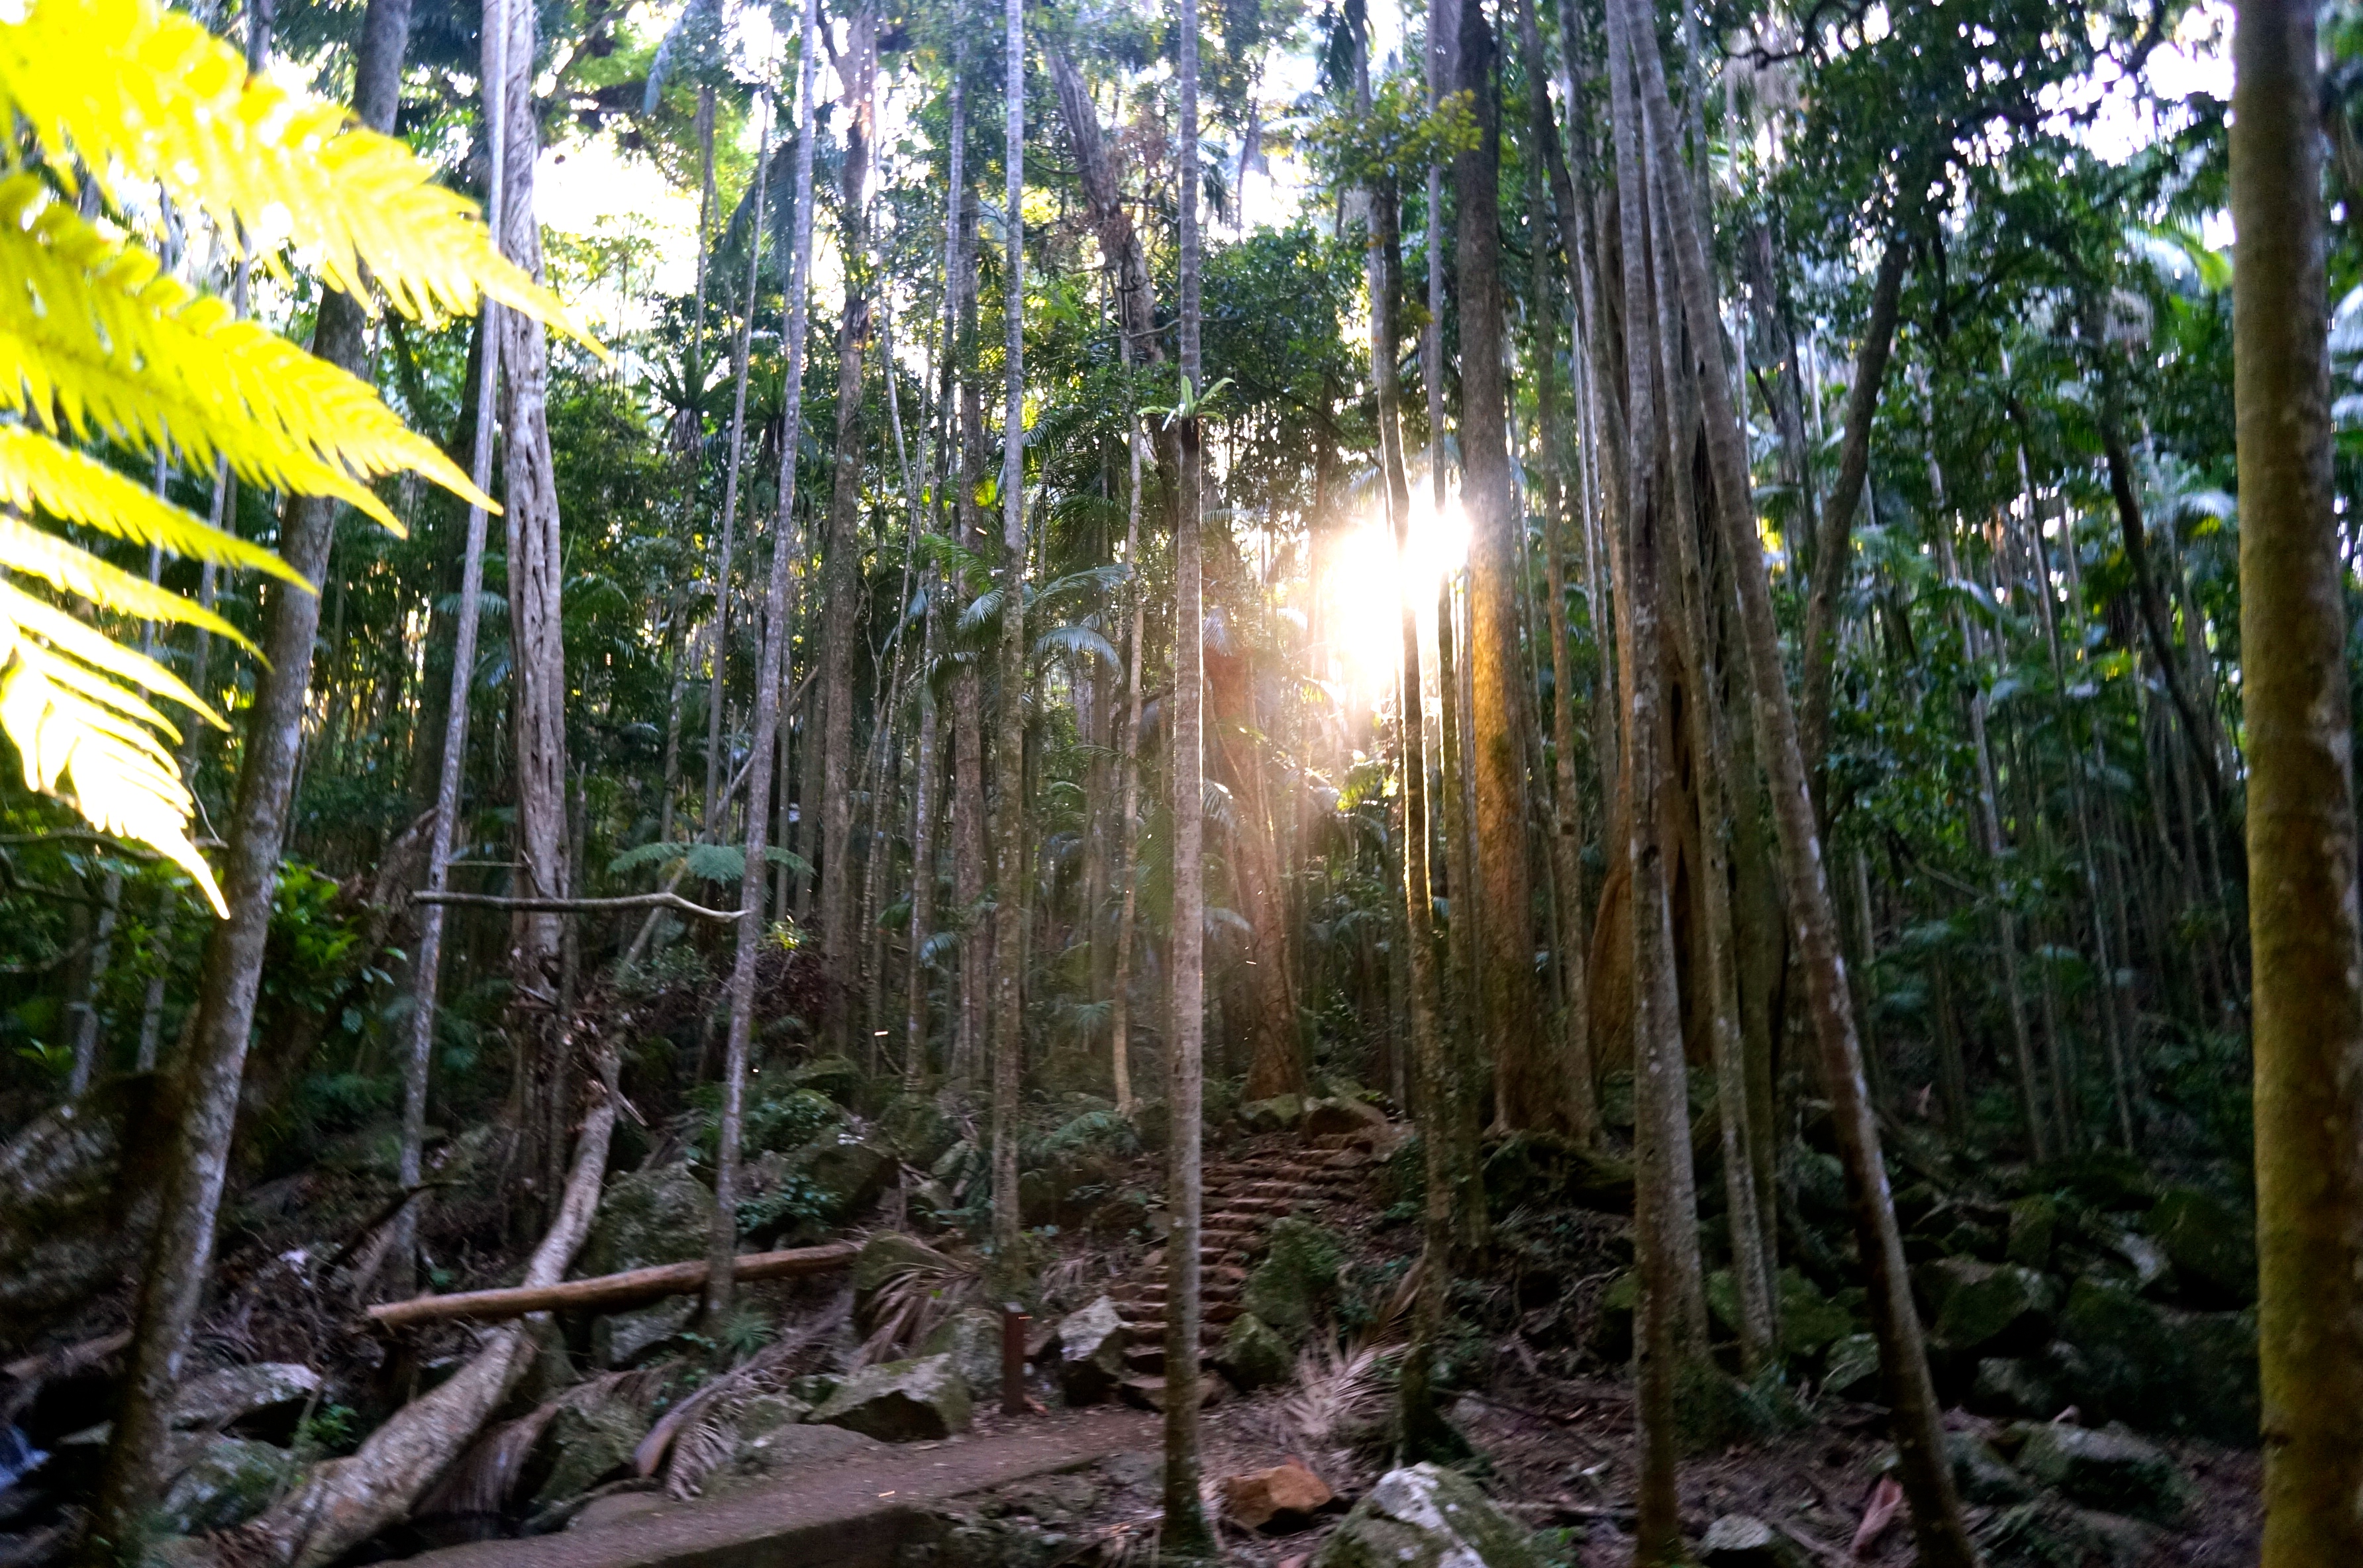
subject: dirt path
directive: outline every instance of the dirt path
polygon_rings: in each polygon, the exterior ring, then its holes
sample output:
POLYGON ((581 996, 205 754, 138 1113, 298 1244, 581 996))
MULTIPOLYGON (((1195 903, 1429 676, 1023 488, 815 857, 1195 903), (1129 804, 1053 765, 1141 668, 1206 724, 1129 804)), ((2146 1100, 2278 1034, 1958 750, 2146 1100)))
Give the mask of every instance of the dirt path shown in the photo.
POLYGON ((627 1494, 603 1500, 570 1530, 542 1537, 493 1540, 433 1551, 409 1560, 419 1568, 771 1568, 789 1562, 803 1568, 882 1568, 921 1523, 920 1506, 1036 1475, 1086 1465, 1127 1450, 1156 1451, 1160 1438, 1159 1418, 1143 1412, 1102 1408, 1019 1419, 981 1415, 975 1431, 940 1442, 905 1444, 854 1454, 719 1500, 678 1502, 659 1494, 627 1494))

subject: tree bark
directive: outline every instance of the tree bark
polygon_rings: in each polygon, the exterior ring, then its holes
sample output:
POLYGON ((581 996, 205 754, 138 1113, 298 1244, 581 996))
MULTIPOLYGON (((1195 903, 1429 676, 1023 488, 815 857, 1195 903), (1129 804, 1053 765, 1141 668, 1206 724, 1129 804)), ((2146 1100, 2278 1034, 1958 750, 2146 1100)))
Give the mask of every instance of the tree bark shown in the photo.
MULTIPOLYGON (((367 1316, 383 1329, 394 1330, 427 1323, 465 1319, 479 1322, 496 1321, 548 1311, 611 1312, 674 1295, 703 1291, 711 1268, 704 1259, 581 1279, 442 1295, 426 1295, 369 1308, 367 1316)), ((860 1251, 855 1242, 841 1241, 804 1248, 739 1255, 734 1260, 733 1275, 740 1282, 794 1277, 834 1270, 852 1263, 860 1251)))
POLYGON ((1892 346, 1909 248, 1901 233, 1889 237, 1881 257, 1849 391, 1837 478, 1819 514, 1805 625, 1801 739, 1811 778, 1818 779, 1825 758, 1834 659, 1836 596, 1849 571, 1851 524, 1867 480, 1872 419, 1892 346))
POLYGON ((1023 323, 1025 274, 1023 231, 1025 94, 1024 0, 1005 0, 1004 222, 1007 242, 1004 279, 1005 388, 1003 465, 999 487, 1002 516, 998 710, 993 757, 995 793, 992 1132, 993 1234, 998 1273, 1014 1283, 1018 1264, 1019 1212, 1017 1154, 1020 1079, 1024 1057, 1023 1015, 1026 921, 1024 716, 1026 657, 1024 593, 1026 571, 1023 323))
POLYGON ((1200 1561, 1218 1554, 1201 1501, 1199 1421, 1204 1001, 1203 754, 1204 614, 1201 525, 1202 432, 1194 405, 1201 390, 1200 167, 1198 0, 1181 0, 1178 21, 1179 129, 1178 341, 1182 395, 1188 404, 1178 420, 1180 480, 1174 526, 1174 679, 1171 755, 1172 875, 1168 1087, 1169 1133, 1167 1275, 1161 1549, 1181 1558, 1200 1561))
MULTIPOLYGON (((316 594, 275 582, 264 591, 262 645, 220 878, 228 914, 208 935, 190 1043, 175 1073, 174 1094, 183 1110, 160 1181, 159 1216, 140 1277, 124 1392, 83 1552, 92 1562, 138 1550, 165 1443, 171 1404, 194 1320, 210 1277, 216 1227, 294 779, 320 609, 316 594)), ((372 127, 391 128, 410 15, 405 0, 370 0, 356 71, 356 115, 372 127)), ((322 497, 294 497, 286 505, 282 557, 305 581, 324 582, 339 503, 322 497)), ((367 316, 361 303, 331 292, 322 301, 313 343, 314 354, 346 370, 361 371, 368 360, 367 316)), ((259 72, 268 53, 269 8, 264 6, 250 17, 250 70, 259 72)))
POLYGON ((2363 960, 2358 916, 2344 569, 2334 496, 2320 150, 2313 119, 2319 98, 2314 9, 2300 0, 2247 0, 2235 25, 2231 202, 2241 261, 2234 282, 2235 397, 2240 495, 2241 630, 2249 771, 2247 820, 2249 865, 2266 1520, 2261 1549, 2265 1568, 2363 1561, 2363 960))
MULTIPOLYGON (((818 922, 823 964, 831 977, 849 976, 855 959, 851 831, 854 760, 852 753, 853 656, 862 627, 860 520, 863 463, 862 412, 865 368, 871 341, 872 304, 864 202, 874 132, 879 14, 876 0, 864 0, 849 16, 845 50, 832 53, 842 85, 841 251, 846 296, 838 325, 834 475, 821 563, 820 815, 818 922)), ((849 986, 835 983, 826 989, 821 1038, 840 1055, 852 1055, 854 1024, 849 986)))
MULTIPOLYGON (((1707 252, 1687 184, 1664 181, 1683 307, 1706 369, 1700 378, 1718 520, 1737 573, 1747 652, 1755 675, 1758 742, 1769 770, 1813 1029, 1823 1054, 1824 1083, 1855 1216, 1872 1329, 1880 1343, 1883 1380, 1900 1457, 1899 1475, 1911 1506, 1918 1551, 1926 1568, 1973 1568, 1977 1562, 1945 1451, 1940 1420, 1852 1022, 1845 970, 1795 721, 1784 679, 1760 540, 1756 529, 1744 438, 1732 402, 1707 252)), ((1654 155, 1667 167, 1676 166, 1675 129, 1649 17, 1637 0, 1616 0, 1640 74, 1642 116, 1654 155)))
POLYGON ((754 704, 738 930, 728 992, 729 1010, 716 1165, 716 1216, 709 1242, 704 1315, 711 1332, 727 1319, 733 1301, 737 1252, 737 1192, 744 1092, 751 1033, 755 967, 764 939, 770 812, 788 624, 788 588, 793 573, 793 512, 804 375, 809 326, 815 61, 819 36, 818 0, 804 0, 799 52, 793 247, 787 297, 788 318, 781 467, 754 704))

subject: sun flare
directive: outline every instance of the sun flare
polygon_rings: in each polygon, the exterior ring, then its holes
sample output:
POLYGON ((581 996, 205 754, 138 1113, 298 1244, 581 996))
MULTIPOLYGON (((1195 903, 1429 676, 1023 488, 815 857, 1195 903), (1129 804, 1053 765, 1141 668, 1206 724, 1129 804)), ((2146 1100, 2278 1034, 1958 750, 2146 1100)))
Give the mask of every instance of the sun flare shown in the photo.
POLYGON ((1389 525, 1383 517, 1365 518, 1335 545, 1328 556, 1321 587, 1331 656, 1355 701, 1369 707, 1383 702, 1393 687, 1401 654, 1401 612, 1406 597, 1420 617, 1423 638, 1431 635, 1438 584, 1466 563, 1469 526, 1456 494, 1439 511, 1424 496, 1413 500, 1407 550, 1400 559, 1389 525))

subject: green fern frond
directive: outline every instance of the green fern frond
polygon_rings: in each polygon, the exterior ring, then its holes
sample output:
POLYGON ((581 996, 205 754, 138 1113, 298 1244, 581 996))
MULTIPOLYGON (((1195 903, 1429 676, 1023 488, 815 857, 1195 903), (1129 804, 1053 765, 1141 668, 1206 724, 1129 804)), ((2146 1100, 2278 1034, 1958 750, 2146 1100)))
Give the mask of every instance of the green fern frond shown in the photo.
POLYGON ((400 470, 414 470, 472 503, 497 510, 434 443, 406 428, 368 385, 162 273, 153 255, 106 238, 64 204, 49 199, 37 176, 19 175, 0 182, 0 405, 44 424, 152 451, 171 447, 201 466, 222 455, 242 477, 260 485, 344 500, 394 533, 401 526, 366 481, 400 470))
POLYGON ((98 461, 30 429, 0 425, 0 503, 101 531, 110 536, 220 567, 261 570, 308 589, 315 587, 273 552, 242 539, 164 500, 150 489, 98 461))
POLYGON ((204 214, 224 232, 289 245, 313 258, 331 286, 351 294, 362 291, 364 271, 405 315, 470 311, 483 294, 589 341, 559 301, 501 255, 467 200, 435 184, 428 166, 394 139, 352 124, 341 107, 294 96, 261 76, 249 77, 240 55, 191 17, 142 0, 18 0, 19 16, 0 25, 0 103, 31 127, 55 169, 76 159, 104 188, 160 186, 180 205, 204 214))

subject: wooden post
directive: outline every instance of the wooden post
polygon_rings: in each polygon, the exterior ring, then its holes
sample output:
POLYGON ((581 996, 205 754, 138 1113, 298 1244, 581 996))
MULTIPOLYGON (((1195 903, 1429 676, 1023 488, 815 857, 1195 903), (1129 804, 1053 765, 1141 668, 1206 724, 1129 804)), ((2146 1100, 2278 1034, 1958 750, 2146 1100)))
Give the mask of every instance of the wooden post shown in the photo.
POLYGON ((1004 1414, 1021 1415, 1027 1413, 1028 1406, 1025 1384, 1025 1374, 1030 1318, 1016 1303, 1004 1305, 1003 1320, 1002 1359, 1003 1408, 1004 1414))

